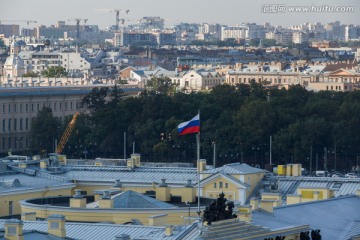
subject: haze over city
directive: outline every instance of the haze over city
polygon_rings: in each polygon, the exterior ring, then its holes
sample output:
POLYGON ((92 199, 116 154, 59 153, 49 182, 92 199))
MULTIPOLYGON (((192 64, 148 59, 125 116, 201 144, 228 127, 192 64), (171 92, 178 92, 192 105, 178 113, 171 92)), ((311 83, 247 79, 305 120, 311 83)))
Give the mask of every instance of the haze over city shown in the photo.
POLYGON ((224 0, 220 2, 213 0, 198 0, 194 1, 188 0, 179 1, 157 0, 132 0, 116 1, 112 0, 98 1, 93 0, 83 1, 69 1, 71 0, 57 1, 38 0, 32 1, 17 0, 4 2, 0 12, 1 20, 36 20, 38 24, 50 25, 55 23, 56 21, 77 18, 88 18, 88 24, 96 24, 103 28, 114 24, 115 15, 107 13, 97 12, 94 9, 130 9, 129 14, 125 16, 124 11, 119 15, 135 20, 145 16, 159 16, 165 19, 165 24, 168 26, 181 22, 194 22, 199 23, 203 22, 233 25, 243 22, 254 22, 258 23, 269 22, 273 25, 280 25, 287 26, 300 24, 304 22, 328 22, 339 21, 345 24, 360 24, 359 12, 360 2, 356 0, 347 0, 343 1, 333 0, 323 0, 315 2, 311 0, 297 1, 270 1, 266 0, 256 1, 224 0), (313 5, 320 6, 349 6, 354 7, 354 11, 350 12, 336 13, 327 12, 315 13, 291 13, 287 12, 281 13, 262 13, 262 6, 269 4, 282 4, 288 6, 309 6, 313 5))

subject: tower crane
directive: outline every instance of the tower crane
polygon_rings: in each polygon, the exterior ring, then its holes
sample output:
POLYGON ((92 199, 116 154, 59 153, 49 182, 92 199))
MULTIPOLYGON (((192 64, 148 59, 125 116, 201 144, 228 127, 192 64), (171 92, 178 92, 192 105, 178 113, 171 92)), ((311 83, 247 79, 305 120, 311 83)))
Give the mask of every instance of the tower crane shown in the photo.
POLYGON ((115 28, 117 32, 119 28, 119 23, 121 19, 120 18, 120 12, 123 11, 127 14, 128 14, 130 10, 113 9, 95 9, 96 12, 106 12, 111 13, 115 12, 116 14, 116 21, 115 28))
POLYGON ((33 20, 1 20, 0 23, 3 22, 26 22, 29 27, 30 22, 31 23, 37 23, 37 21, 33 20))
POLYGON ((61 154, 70 136, 75 125, 77 119, 80 114, 81 113, 77 112, 73 115, 72 119, 67 126, 67 127, 62 136, 60 141, 57 146, 56 151, 57 154, 61 154))

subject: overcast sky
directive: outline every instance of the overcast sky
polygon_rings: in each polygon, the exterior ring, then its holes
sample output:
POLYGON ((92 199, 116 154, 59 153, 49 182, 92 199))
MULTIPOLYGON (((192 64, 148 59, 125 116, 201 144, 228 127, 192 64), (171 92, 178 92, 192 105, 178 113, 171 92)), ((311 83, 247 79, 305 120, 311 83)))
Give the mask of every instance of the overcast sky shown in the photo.
MULTIPOLYGON (((138 19, 144 16, 159 16, 165 18, 165 24, 170 25, 176 22, 213 23, 232 25, 238 24, 244 22, 255 22, 261 24, 265 22, 269 22, 273 25, 279 25, 286 26, 297 25, 306 22, 320 22, 324 23, 338 20, 342 23, 360 25, 360 0, 354 0, 286 0, 251 0, 247 1, 239 0, 30 0, 6 0, 1 2, 0 13, 0 21, 6 24, 5 20, 36 20, 38 24, 31 24, 32 27, 40 24, 47 25, 55 24, 59 20, 64 20, 78 18, 88 19, 87 24, 96 24, 103 28, 107 26, 115 24, 115 13, 96 12, 95 9, 130 9, 130 13, 126 16, 122 12, 121 17, 126 17, 135 22, 138 19), (320 6, 324 5, 331 6, 353 6, 355 11, 344 13, 290 13, 287 11, 284 13, 262 13, 261 7, 268 4, 285 4, 287 7, 292 6, 309 6, 313 5, 320 6)), ((26 24, 18 23, 26 27, 26 24)))

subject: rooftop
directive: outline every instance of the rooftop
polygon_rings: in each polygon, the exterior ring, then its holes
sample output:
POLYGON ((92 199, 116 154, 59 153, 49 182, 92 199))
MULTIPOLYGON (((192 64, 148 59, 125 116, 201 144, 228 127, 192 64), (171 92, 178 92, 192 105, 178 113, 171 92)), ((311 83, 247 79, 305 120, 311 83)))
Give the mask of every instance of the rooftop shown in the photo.
MULTIPOLYGON (((181 237, 197 228, 195 224, 185 226, 181 226, 176 228, 177 231, 173 231, 173 235, 168 237, 165 234, 165 227, 150 226, 128 225, 109 224, 101 223, 80 223, 66 222, 65 227, 67 237, 73 239, 95 240, 102 239, 115 239, 116 235, 124 234, 129 235, 131 239, 148 239, 149 235, 153 240, 160 239, 168 240, 183 239, 194 239, 196 238, 181 237)), ((39 238, 45 233, 47 233, 48 227, 47 221, 23 221, 24 238, 33 240, 44 239, 50 239, 45 237, 39 238)), ((5 239, 1 235, 1 231, 4 231, 4 223, 8 220, 0 219, 0 239, 5 239)))
POLYGON ((216 173, 221 172, 228 174, 247 174, 262 173, 265 171, 263 170, 258 168, 252 167, 246 164, 237 163, 233 163, 231 164, 227 164, 219 168, 212 169, 202 172, 205 174, 212 174, 216 173))
MULTIPOLYGON (((130 191, 123 192, 110 197, 113 199, 114 207, 115 208, 138 208, 136 209, 143 208, 177 208, 174 205, 164 202, 155 199, 136 192, 129 190, 130 191)), ((96 208, 100 207, 99 206, 99 201, 88 204, 87 203, 87 207, 96 208)))
POLYGON ((358 207, 360 203, 360 198, 356 196, 349 196, 345 197, 342 197, 325 200, 309 202, 278 207, 275 207, 272 214, 262 211, 257 211, 253 212, 253 223, 272 229, 304 224, 310 225, 310 229, 320 229, 323 239, 330 239, 347 240, 350 232, 352 236, 360 234, 360 226, 359 222, 360 218, 360 210, 358 207))

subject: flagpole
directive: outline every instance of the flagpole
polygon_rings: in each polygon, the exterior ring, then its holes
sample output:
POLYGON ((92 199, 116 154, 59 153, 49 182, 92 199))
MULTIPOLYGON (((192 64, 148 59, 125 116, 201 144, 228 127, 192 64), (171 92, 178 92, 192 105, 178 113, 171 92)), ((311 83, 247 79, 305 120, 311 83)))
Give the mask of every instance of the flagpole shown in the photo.
POLYGON ((198 134, 200 133, 196 134, 197 150, 197 168, 198 172, 197 170, 198 186, 198 215, 200 218, 200 212, 201 214, 200 207, 200 134, 198 134))
MULTIPOLYGON (((199 131, 196 136, 197 136, 197 164, 198 168, 197 166, 198 174, 197 173, 198 181, 198 195, 197 193, 198 197, 198 215, 200 219, 201 210, 200 212, 200 131, 199 131)), ((200 120, 200 110, 198 111, 199 117, 200 120)))

